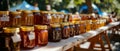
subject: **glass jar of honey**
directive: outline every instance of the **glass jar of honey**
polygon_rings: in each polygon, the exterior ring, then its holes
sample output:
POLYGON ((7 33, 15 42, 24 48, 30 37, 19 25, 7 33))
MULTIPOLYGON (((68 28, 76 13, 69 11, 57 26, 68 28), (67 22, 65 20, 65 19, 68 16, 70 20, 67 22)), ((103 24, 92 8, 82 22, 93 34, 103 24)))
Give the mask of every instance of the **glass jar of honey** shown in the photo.
POLYGON ((64 14, 63 12, 58 12, 57 15, 59 19, 59 23, 62 23, 63 22, 64 14))
POLYGON ((21 48, 24 49, 31 49, 35 47, 35 38, 34 27, 32 26, 24 26, 20 27, 20 33, 22 41, 21 44, 21 48))
POLYGON ((21 25, 21 12, 10 12, 10 16, 9 14, 10 18, 10 22, 11 26, 12 26, 16 27, 21 25))
POLYGON ((52 42, 59 42, 62 38, 61 29, 59 24, 52 24, 50 25, 49 36, 49 41, 52 42))
POLYGON ((92 30, 95 30, 97 27, 97 20, 92 20, 92 30))
POLYGON ((86 25, 85 21, 80 21, 80 32, 81 34, 86 32, 86 25))
POLYGON ((70 22, 69 24, 70 30, 70 37, 73 37, 75 34, 75 28, 74 23, 70 22))
POLYGON ((2 40, 6 42, 5 43, 4 45, 6 46, 2 46, 8 48, 8 51, 20 51, 20 45, 21 39, 19 33, 19 31, 20 33, 19 28, 14 28, 16 27, 12 28, 14 27, 5 27, 3 28, 4 36, 2 36, 6 39, 2 40))
POLYGON ((10 26, 9 21, 10 23, 9 11, 0 11, 0 28, 8 26, 10 26))
POLYGON ((34 17, 34 24, 36 25, 40 25, 41 23, 41 18, 42 20, 40 13, 40 11, 38 10, 32 10, 34 17))
POLYGON ((44 46, 48 44, 48 30, 47 25, 35 25, 35 31, 36 41, 36 45, 40 46, 44 46))
POLYGON ((62 38, 65 39, 69 38, 70 36, 70 32, 69 23, 65 22, 67 23, 61 23, 61 27, 62 29, 61 34, 62 32, 62 38))
POLYGON ((86 20, 86 32, 91 30, 91 28, 92 20, 86 20))
POLYGON ((25 10, 23 11, 22 12, 22 26, 29 26, 34 25, 34 17, 32 11, 25 10))
POLYGON ((75 35, 79 35, 80 33, 80 24, 78 20, 76 23, 75 21, 75 35))
POLYGON ((51 13, 47 11, 42 11, 40 12, 41 16, 41 21, 42 23, 40 24, 46 25, 50 24, 52 21, 51 13))

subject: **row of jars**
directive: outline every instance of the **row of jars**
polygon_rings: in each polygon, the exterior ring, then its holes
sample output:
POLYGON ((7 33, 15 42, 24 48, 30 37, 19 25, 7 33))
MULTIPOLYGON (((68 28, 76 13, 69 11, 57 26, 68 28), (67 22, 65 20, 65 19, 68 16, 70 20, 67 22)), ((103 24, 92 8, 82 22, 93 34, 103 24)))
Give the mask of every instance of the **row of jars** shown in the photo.
POLYGON ((0 11, 0 27, 12 26, 16 27, 14 26, 26 26, 30 25, 28 26, 33 25, 42 25, 40 24, 45 25, 55 23, 67 22, 68 16, 68 15, 61 12, 55 12, 43 11, 39 11, 33 10, 31 11, 25 10, 21 11, 17 11, 13 12, 5 11, 0 11))
MULTIPOLYGON (((105 22, 102 21, 104 20, 93 20, 95 21, 89 20, 85 20, 87 21, 83 21, 73 22, 75 23, 69 22, 71 23, 66 22, 59 24, 42 25, 28 26, 21 26, 20 28, 12 27, 4 27, 3 30, 4 33, 1 33, 0 35, 2 36, 0 36, 1 37, 6 41, 4 41, 5 43, 6 44, 1 47, 9 47, 7 46, 12 47, 7 49, 14 51, 11 49, 17 50, 19 51, 20 47, 23 49, 30 49, 35 47, 36 46, 42 46, 47 45, 48 41, 54 42, 58 42, 62 39, 66 39, 75 35, 79 35, 88 31, 91 31, 89 30, 95 29, 99 27, 104 26, 105 22), (14 44, 11 44, 12 43, 14 44)), ((1 40, 2 42, 2 39, 0 38, 1 40)))

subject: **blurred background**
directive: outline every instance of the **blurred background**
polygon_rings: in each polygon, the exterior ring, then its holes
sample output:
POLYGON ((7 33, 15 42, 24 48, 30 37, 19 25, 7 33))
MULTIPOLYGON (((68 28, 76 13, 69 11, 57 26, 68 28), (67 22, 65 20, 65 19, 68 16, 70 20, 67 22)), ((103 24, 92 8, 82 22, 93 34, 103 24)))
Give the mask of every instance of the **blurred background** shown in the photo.
POLYGON ((120 4, 120 0, 0 0, 0 6, 1 6, 0 10, 9 10, 14 11, 16 9, 24 9, 31 10, 30 6, 31 8, 33 5, 33 3, 37 2, 38 4, 39 9, 42 10, 47 10, 48 8, 52 11, 59 11, 67 13, 73 13, 77 12, 82 13, 86 13, 97 12, 97 13, 102 15, 103 14, 109 13, 113 11, 114 11, 118 13, 119 16, 120 14, 120 6, 119 8, 120 4))

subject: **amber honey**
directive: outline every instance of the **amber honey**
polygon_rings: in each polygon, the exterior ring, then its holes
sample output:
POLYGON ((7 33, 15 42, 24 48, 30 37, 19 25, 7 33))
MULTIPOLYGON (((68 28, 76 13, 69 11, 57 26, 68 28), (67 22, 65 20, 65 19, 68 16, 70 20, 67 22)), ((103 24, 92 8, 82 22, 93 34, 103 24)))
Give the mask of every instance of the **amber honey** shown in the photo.
POLYGON ((62 29, 61 34, 62 32, 62 38, 65 39, 66 39, 70 37, 70 32, 69 23, 61 23, 61 27, 62 29))
POLYGON ((34 17, 32 11, 25 10, 23 11, 22 12, 22 26, 29 26, 34 25, 34 17))
POLYGON ((85 21, 80 21, 80 33, 85 33, 86 31, 86 25, 85 21))
POLYGON ((10 22, 11 26, 12 26, 16 27, 21 25, 21 20, 22 16, 21 18, 21 12, 10 12, 10 22))
POLYGON ((0 11, 0 28, 3 27, 10 26, 9 22, 10 23, 9 11, 0 11))
POLYGON ((36 45, 40 46, 44 46, 48 44, 48 29, 46 25, 35 25, 35 35, 36 39, 35 37, 36 41, 36 45))
POLYGON ((34 27, 32 26, 24 26, 20 27, 20 33, 22 41, 21 44, 21 48, 24 49, 30 49, 35 47, 35 38, 34 27))

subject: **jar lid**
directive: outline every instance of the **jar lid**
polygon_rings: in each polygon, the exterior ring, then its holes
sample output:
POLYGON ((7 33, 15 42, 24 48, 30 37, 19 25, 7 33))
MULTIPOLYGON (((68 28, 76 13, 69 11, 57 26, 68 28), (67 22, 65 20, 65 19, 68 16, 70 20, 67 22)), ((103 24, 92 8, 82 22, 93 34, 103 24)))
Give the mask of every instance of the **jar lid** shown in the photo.
POLYGON ((34 27, 32 26, 22 26, 20 27, 22 31, 34 31, 34 27))
POLYGON ((85 21, 80 21, 81 24, 85 23, 85 21))
POLYGON ((60 24, 50 24, 51 27, 60 27, 60 24))
POLYGON ((0 11, 0 15, 5 15, 3 14, 9 15, 9 11, 0 11))
POLYGON ((70 22, 69 21, 69 25, 74 25, 74 23, 70 22))
POLYGON ((26 10, 24 10, 23 13, 32 13, 32 11, 26 10))
POLYGON ((80 24, 80 22, 78 21, 76 21, 75 24, 80 24))
POLYGON ((19 9, 15 10, 18 12, 22 12, 24 10, 19 9))
POLYGON ((47 11, 40 11, 40 13, 50 13, 47 11))
POLYGON ((36 25, 34 26, 38 29, 47 29, 47 25, 36 25))
POLYGON ((13 33, 20 32, 19 28, 9 27, 4 27, 3 29, 4 33, 13 33))
POLYGON ((63 26, 68 26, 70 24, 67 22, 63 23, 60 24, 63 26))
POLYGON ((16 14, 14 15, 21 14, 21 12, 20 12, 10 12, 10 14, 16 14))
POLYGON ((32 10, 32 12, 40 12, 40 10, 32 10))

